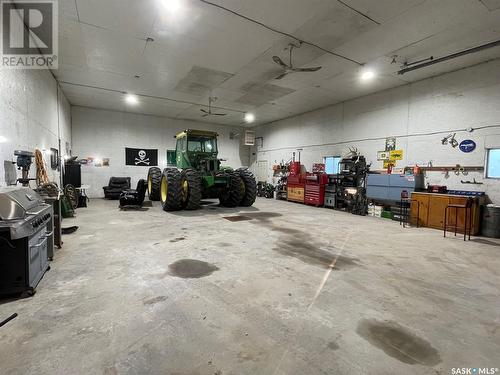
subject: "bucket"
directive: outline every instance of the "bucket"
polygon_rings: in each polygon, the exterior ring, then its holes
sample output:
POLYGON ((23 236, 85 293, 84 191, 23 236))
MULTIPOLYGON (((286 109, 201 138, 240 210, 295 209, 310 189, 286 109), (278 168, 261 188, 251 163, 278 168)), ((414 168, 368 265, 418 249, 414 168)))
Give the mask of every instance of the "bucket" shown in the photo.
POLYGON ((482 216, 482 223, 481 234, 486 237, 495 238, 500 238, 500 206, 484 206, 482 216))

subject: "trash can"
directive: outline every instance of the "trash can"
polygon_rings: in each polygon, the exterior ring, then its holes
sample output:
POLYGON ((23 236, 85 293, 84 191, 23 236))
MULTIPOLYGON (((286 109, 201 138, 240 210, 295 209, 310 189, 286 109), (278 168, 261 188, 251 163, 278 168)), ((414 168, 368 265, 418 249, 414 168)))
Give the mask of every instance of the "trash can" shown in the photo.
POLYGON ((487 205, 483 207, 481 234, 486 237, 495 238, 500 238, 500 206, 487 205))

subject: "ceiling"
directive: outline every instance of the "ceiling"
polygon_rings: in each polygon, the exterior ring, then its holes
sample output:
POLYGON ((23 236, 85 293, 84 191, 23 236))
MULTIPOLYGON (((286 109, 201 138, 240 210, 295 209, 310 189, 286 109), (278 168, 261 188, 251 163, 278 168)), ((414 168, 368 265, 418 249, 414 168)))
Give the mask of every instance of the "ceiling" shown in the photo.
POLYGON ((291 36, 286 36, 200 0, 60 0, 59 51, 59 69, 54 72, 71 104, 232 125, 244 125, 243 114, 250 111, 257 117, 253 125, 270 122, 371 93, 500 57, 500 46, 401 75, 396 74, 404 61, 413 62, 433 56, 438 57, 500 39, 500 0, 251 0, 210 0, 215 3, 291 36), (291 41, 297 43, 292 37, 315 44, 321 48, 305 44, 294 50, 294 65, 303 67, 322 66, 322 70, 312 73, 293 73, 280 80, 274 79, 282 70, 271 59, 274 54, 288 62, 288 53, 285 49, 291 41), (200 109, 207 106, 209 96, 218 98, 212 105, 227 116, 201 118, 200 109), (138 94, 140 103, 132 106, 126 103, 124 92, 138 94), (359 77, 367 68, 377 73, 372 80, 363 83, 359 77))

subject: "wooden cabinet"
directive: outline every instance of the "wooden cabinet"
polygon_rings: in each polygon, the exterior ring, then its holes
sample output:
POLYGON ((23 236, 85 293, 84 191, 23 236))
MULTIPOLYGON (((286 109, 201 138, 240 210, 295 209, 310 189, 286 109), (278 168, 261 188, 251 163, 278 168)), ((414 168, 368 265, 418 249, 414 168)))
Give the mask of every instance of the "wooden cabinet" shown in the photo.
MULTIPOLYGON (((418 215, 418 222, 419 226, 429 227, 444 230, 445 211, 448 205, 453 204, 465 205, 468 197, 457 195, 426 193, 412 193, 411 212, 411 221, 415 226, 418 215)), ((472 208, 472 234, 477 235, 480 230, 480 206, 484 204, 484 197, 472 197, 473 201, 472 208)), ((448 211, 448 223, 451 231, 456 221, 459 228, 463 228, 465 224, 465 209, 458 209, 450 208, 448 211)), ((463 230, 457 231, 463 233, 463 230)))
POLYGON ((288 184, 287 189, 287 200, 302 203, 304 203, 305 199, 305 185, 294 185, 288 184))

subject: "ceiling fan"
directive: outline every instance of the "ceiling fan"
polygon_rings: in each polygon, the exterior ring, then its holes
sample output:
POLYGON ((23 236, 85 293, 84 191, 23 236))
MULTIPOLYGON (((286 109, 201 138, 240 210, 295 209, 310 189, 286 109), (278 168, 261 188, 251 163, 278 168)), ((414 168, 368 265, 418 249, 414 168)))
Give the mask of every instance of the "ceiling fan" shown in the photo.
POLYGON ((212 102, 215 102, 217 99, 217 97, 209 97, 208 111, 202 108, 202 109, 199 110, 204 114, 200 115, 203 117, 212 116, 225 116, 228 114, 224 113, 218 113, 212 112, 212 102))
POLYGON ((281 67, 285 71, 274 79, 281 79, 290 73, 297 72, 314 72, 320 70, 322 67, 300 68, 294 67, 292 63, 292 52, 294 48, 300 48, 301 45, 297 45, 290 43, 288 48, 289 50, 289 55, 290 63, 288 64, 284 63, 280 57, 276 56, 272 57, 273 61, 281 67))

